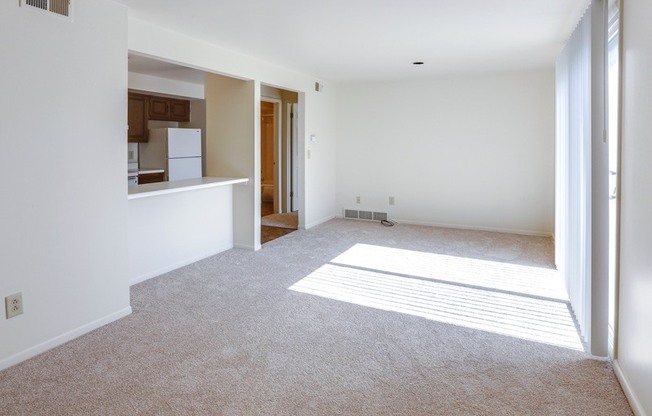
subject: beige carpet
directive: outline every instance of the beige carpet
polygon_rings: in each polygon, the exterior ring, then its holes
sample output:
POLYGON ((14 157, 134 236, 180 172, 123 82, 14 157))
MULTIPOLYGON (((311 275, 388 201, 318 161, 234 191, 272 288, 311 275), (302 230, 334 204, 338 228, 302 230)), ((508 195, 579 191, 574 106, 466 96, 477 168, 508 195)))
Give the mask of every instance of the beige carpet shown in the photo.
POLYGON ((584 352, 527 338, 563 321, 565 303, 556 296, 552 267, 553 247, 550 239, 512 235, 400 225, 388 228, 372 222, 335 220, 310 230, 297 231, 267 244, 258 253, 234 249, 132 287, 132 315, 0 373, 0 413, 4 415, 534 415, 628 415, 632 414, 609 362, 593 358, 584 352), (540 327, 522 327, 524 336, 500 334, 498 322, 526 322, 535 315, 548 324, 540 327), (449 319, 462 304, 471 305, 458 324, 449 319), (529 290, 520 290, 528 280, 534 284, 529 290), (491 324, 485 331, 472 325, 491 324))
POLYGON ((282 228, 293 229, 295 230, 298 229, 298 211, 294 211, 296 212, 277 214, 273 214, 262 217, 261 221, 261 225, 266 226, 282 228))

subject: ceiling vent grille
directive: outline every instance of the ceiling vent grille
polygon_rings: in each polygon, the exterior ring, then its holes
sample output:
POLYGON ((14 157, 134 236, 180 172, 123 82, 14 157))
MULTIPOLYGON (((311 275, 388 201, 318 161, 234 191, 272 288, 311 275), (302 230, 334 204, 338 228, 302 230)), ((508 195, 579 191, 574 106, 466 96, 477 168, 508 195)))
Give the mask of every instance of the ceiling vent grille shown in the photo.
POLYGON ((67 17, 71 17, 71 0, 24 0, 24 4, 32 7, 67 17))

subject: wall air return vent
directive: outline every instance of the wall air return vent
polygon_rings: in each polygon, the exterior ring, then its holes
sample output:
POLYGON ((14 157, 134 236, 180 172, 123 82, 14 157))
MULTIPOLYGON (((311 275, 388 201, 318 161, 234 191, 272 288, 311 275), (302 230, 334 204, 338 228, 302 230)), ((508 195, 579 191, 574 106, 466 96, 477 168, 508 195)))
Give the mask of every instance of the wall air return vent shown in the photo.
POLYGON ((373 220, 376 221, 386 221, 388 220, 387 213, 381 212, 373 212, 373 220))
POLYGON ((361 211, 363 210, 359 211, 359 217, 360 219, 371 220, 373 219, 373 213, 370 211, 361 211))
POLYGON ((344 209, 344 218, 349 219, 355 219, 377 221, 386 221, 388 218, 388 214, 385 212, 378 212, 359 210, 361 211, 350 209, 344 209))
POLYGON ((23 5, 49 12, 66 17, 71 17, 72 6, 71 3, 72 0, 22 0, 21 5, 23 5))
POLYGON ((347 218, 356 219, 360 216, 358 216, 358 212, 357 210, 345 209, 344 217, 347 218))

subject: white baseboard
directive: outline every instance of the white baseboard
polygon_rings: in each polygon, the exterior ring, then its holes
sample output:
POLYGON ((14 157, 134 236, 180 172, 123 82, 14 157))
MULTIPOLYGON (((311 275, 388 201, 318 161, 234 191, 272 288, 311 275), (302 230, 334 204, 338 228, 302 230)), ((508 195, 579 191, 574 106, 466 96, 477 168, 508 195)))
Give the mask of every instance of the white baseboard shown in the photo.
POLYGON ((304 225, 299 225, 299 229, 309 229, 324 223, 333 219, 337 217, 334 215, 330 215, 304 225))
POLYGON ((618 360, 614 360, 613 365, 614 371, 626 396, 633 411, 636 416, 648 416, 634 393, 618 362, 618 360))
POLYGON ((242 244, 234 244, 234 248, 242 249, 252 251, 256 251, 260 250, 262 246, 260 244, 256 245, 242 244))
POLYGON ((99 319, 46 341, 28 349, 15 354, 1 361, 0 362, 0 371, 24 361, 81 336, 105 325, 129 315, 132 313, 132 308, 129 306, 99 319))
POLYGON ((228 250, 233 247, 226 247, 228 248, 220 249, 216 250, 193 257, 161 268, 151 272, 146 273, 136 277, 129 279, 129 285, 132 286, 139 283, 144 281, 161 275, 185 266, 196 262, 220 253, 224 251, 228 250))
MULTIPOLYGON (((472 226, 457 224, 440 223, 436 222, 418 221, 404 219, 388 218, 400 224, 413 225, 457 229, 481 231, 497 232, 511 234, 527 235, 541 237, 551 237, 554 235, 550 232, 538 231, 513 229, 494 227, 472 226)), ((336 218, 343 218, 341 215, 336 218)))

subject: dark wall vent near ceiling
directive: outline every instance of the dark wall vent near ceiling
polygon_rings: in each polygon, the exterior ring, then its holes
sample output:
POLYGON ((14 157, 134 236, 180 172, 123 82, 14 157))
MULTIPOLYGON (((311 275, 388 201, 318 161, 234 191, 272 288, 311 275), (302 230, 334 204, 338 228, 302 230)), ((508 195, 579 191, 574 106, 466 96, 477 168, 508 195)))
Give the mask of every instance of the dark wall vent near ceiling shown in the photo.
POLYGON ((60 15, 68 17, 72 16, 71 15, 71 0, 23 0, 25 5, 29 6, 60 15))

